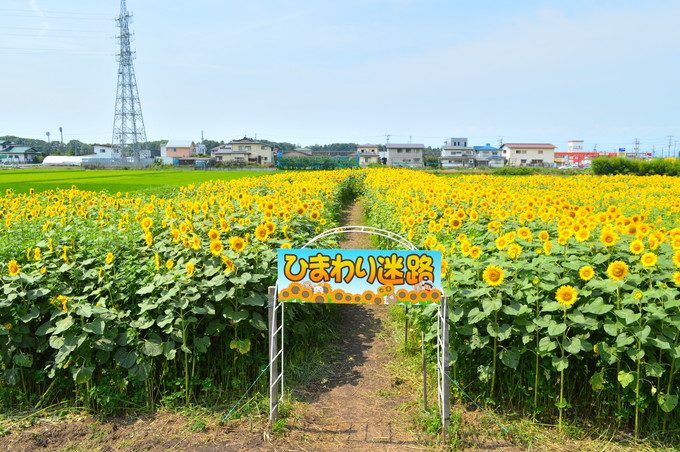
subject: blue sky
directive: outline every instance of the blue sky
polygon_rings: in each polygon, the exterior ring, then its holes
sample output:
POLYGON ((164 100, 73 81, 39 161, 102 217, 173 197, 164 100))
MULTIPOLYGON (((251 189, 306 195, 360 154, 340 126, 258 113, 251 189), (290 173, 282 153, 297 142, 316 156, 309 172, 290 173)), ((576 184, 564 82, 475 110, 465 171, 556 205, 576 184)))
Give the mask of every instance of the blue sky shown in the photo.
MULTIPOLYGON (((245 134, 304 145, 341 141, 383 143, 388 132, 392 142, 414 141, 437 146, 450 136, 468 136, 472 144, 520 141, 549 141, 564 149, 568 139, 585 139, 587 148, 606 149, 631 146, 637 136, 645 148, 668 146, 668 134, 680 140, 680 33, 676 32, 680 1, 493 1, 377 0, 309 1, 127 0, 134 17, 135 65, 148 138, 198 139, 203 129, 207 138, 228 140, 245 134)), ((106 142, 111 138, 117 66, 114 18, 120 5, 117 0, 3 0, 0 4, 0 100, 0 134, 40 137, 63 126, 66 139, 106 142)))

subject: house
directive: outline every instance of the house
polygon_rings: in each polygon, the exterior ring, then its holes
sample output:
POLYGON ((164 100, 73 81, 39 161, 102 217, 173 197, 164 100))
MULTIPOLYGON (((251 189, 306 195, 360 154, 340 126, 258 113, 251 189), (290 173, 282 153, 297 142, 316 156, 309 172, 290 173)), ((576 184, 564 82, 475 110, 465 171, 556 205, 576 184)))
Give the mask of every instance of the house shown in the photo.
POLYGON ((166 144, 161 146, 160 151, 161 157, 187 158, 195 154, 196 145, 193 141, 177 140, 169 140, 166 144))
POLYGON ((249 159, 250 153, 249 151, 234 150, 230 144, 224 144, 211 149, 211 155, 213 159, 219 162, 240 162, 247 163, 249 159))
POLYGON ((538 166, 545 167, 554 165, 555 153, 556 146, 548 143, 504 143, 501 148, 502 155, 506 165, 513 166, 538 166))
POLYGON ((247 137, 236 140, 232 140, 229 144, 232 148, 233 151, 241 151, 249 153, 248 161, 260 164, 273 164, 274 160, 274 150, 272 146, 266 143, 260 142, 247 137))
POLYGON ((15 144, 5 141, 0 145, 0 164, 22 164, 35 163, 38 157, 41 153, 32 147, 28 146, 15 145, 15 144))
POLYGON ((442 148, 440 160, 442 168, 466 167, 471 166, 475 166, 475 156, 473 148, 468 146, 468 138, 452 138, 447 140, 442 148))
POLYGON ((384 153, 387 165, 394 166, 417 167, 423 167, 423 151, 425 147, 423 144, 416 144, 410 143, 406 144, 388 143, 385 147, 384 153))
POLYGON ((297 148, 291 151, 283 151, 281 155, 283 157, 311 157, 313 156, 313 152, 311 149, 307 148, 297 148))
POLYGON ((97 158, 108 159, 118 159, 122 158, 120 152, 111 145, 107 145, 93 144, 93 153, 97 158))
POLYGON ((483 146, 473 146, 472 150, 473 149, 475 161, 475 166, 482 166, 497 167, 504 166, 504 162, 501 153, 501 149, 495 148, 488 143, 483 146))
POLYGON ((380 146, 372 144, 364 144, 359 146, 358 144, 356 154, 359 160, 359 165, 364 168, 370 164, 376 164, 380 163, 380 159, 379 152, 380 146))

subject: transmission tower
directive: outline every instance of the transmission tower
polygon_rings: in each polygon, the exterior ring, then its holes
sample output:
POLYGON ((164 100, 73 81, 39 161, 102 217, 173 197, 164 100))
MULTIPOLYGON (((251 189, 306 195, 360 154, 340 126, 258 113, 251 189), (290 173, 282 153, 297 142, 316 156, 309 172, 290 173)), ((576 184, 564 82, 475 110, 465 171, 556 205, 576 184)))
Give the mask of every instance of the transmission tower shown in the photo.
POLYGON ((121 156, 132 156, 135 162, 139 162, 140 156, 140 144, 146 141, 146 135, 133 64, 134 54, 131 49, 131 35, 129 26, 132 15, 128 13, 126 6, 126 0, 120 0, 120 14, 117 19, 119 32, 118 38, 120 45, 118 57, 119 64, 116 100, 114 118, 112 143, 115 149, 119 151, 121 156))

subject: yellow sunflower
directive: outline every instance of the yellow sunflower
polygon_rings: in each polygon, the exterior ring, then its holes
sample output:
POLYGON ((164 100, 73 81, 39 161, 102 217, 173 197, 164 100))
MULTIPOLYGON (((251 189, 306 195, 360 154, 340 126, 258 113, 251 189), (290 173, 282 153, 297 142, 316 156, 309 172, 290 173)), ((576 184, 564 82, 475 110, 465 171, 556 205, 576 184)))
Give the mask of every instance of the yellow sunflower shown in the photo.
POLYGON ((555 296, 556 301, 560 304, 565 307, 569 307, 574 304, 574 303, 578 297, 578 293, 577 289, 572 286, 564 285, 557 289, 555 296))
POLYGON ((615 281, 620 281, 624 279, 628 275, 629 269, 628 265, 622 261, 615 261, 610 263, 607 269, 607 274, 609 278, 615 281))
POLYGON ((215 240, 210 243, 210 249, 211 253, 215 256, 217 256, 221 255, 224 249, 223 243, 219 240, 215 240))
POLYGON ((269 236, 269 232, 265 224, 261 224, 256 227, 255 232, 255 238, 260 241, 264 242, 267 241, 267 240, 269 236))
POLYGON ((521 246, 515 243, 513 243, 508 246, 508 255, 511 259, 515 259, 521 254, 522 248, 521 246))
POLYGON ((642 255, 641 260, 642 265, 646 267, 651 267, 656 265, 658 259, 657 255, 651 252, 649 252, 642 255))
POLYGON ((19 275, 21 269, 16 260, 10 260, 7 265, 9 275, 13 277, 19 275))
POLYGON ((238 236, 234 236, 229 239, 229 243, 231 250, 235 251, 236 252, 241 252, 245 249, 246 245, 245 240, 242 238, 238 236))
POLYGON ((498 266, 490 265, 485 268, 483 272, 483 278, 486 283, 491 286, 498 286, 503 283, 504 277, 504 270, 498 266))
POLYGON ((638 255, 644 251, 644 244, 645 243, 640 240, 636 239, 631 242, 629 249, 632 254, 637 255, 638 255))
POLYGON ((195 271, 195 265, 193 262, 189 261, 186 265, 186 273, 188 277, 192 277, 195 271))
POLYGON ((587 281, 591 280, 594 277, 595 273, 594 268, 589 265, 588 265, 581 267, 579 270, 579 276, 582 280, 587 281))
POLYGON ((677 271, 673 273, 672 280, 674 284, 680 286, 680 271, 677 271))
POLYGON ((610 247, 616 244, 619 238, 618 234, 617 234, 613 231, 608 229, 604 229, 601 234, 600 236, 600 240, 604 246, 610 247))

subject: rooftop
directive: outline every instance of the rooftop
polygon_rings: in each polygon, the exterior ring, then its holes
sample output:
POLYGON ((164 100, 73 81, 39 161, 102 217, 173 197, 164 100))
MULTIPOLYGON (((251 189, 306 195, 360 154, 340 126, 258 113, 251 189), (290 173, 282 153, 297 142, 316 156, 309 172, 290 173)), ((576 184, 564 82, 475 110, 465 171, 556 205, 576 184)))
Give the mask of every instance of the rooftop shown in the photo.
POLYGON ((8 147, 8 148, 0 150, 0 153, 7 154, 20 154, 29 153, 36 154, 40 152, 38 151, 33 148, 29 146, 22 146, 12 145, 8 147))
POLYGON ((482 146, 473 146, 473 150, 478 151, 498 151, 499 149, 490 145, 488 142, 487 144, 486 144, 482 146))
POLYGON ((398 148, 419 149, 424 149, 425 147, 423 144, 415 143, 399 144, 401 143, 388 143, 385 148, 391 149, 398 148))
POLYGON ((540 149, 544 149, 549 148, 554 149, 557 147, 549 143, 505 143, 501 146, 506 147, 519 148, 540 149))
POLYGON ((257 140, 255 140, 246 136, 245 136, 241 139, 230 140, 230 144, 265 144, 257 140))
POLYGON ((194 144, 192 141, 188 140, 171 140, 167 142, 165 146, 171 148, 190 148, 194 144))

